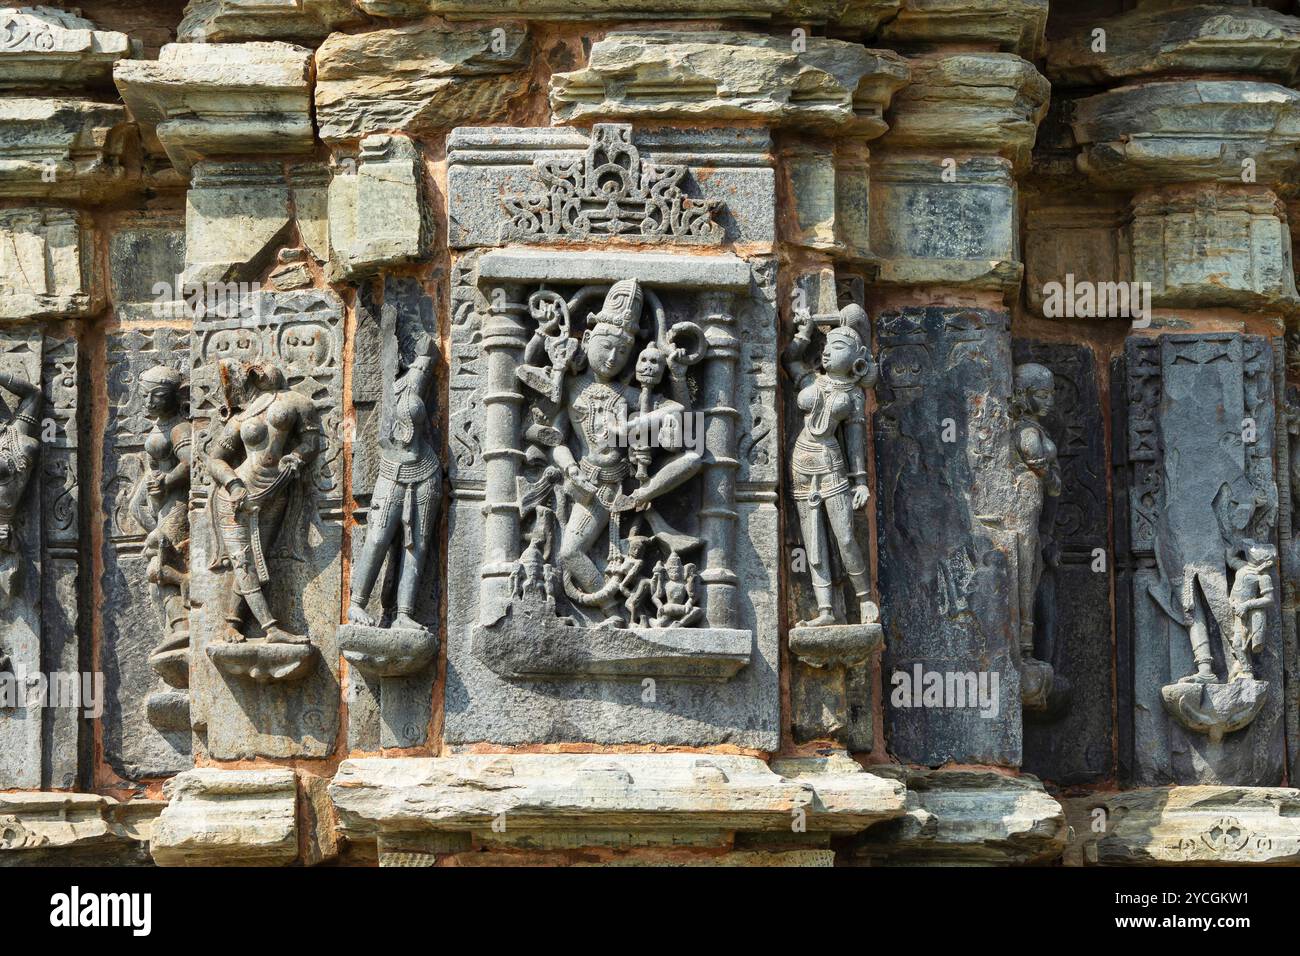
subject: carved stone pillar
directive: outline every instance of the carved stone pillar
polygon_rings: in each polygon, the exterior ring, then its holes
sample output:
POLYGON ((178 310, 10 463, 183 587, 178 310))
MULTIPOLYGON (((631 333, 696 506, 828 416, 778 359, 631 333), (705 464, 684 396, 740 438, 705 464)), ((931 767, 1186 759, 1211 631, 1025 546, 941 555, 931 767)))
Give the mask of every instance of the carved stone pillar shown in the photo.
POLYGON ((705 562, 701 575, 704 586, 704 606, 707 618, 716 627, 733 627, 736 618, 735 601, 738 578, 734 570, 734 558, 737 535, 736 479, 740 464, 738 457, 738 427, 740 415, 735 397, 741 344, 736 332, 729 293, 702 295, 700 305, 706 315, 703 326, 712 359, 704 376, 699 410, 706 418, 705 450, 707 458, 702 473, 701 535, 704 539, 705 562))
POLYGON ((1092 185, 1127 203, 1130 222, 1122 224, 1118 269, 1130 280, 1096 295, 1104 309, 1079 316, 1132 322, 1131 333, 1111 369, 1116 500, 1119 759, 1121 778, 1134 784, 1276 784, 1284 773, 1283 706, 1275 697, 1285 656, 1294 654, 1294 624, 1279 605, 1279 495, 1290 495, 1285 475, 1275 482, 1284 325, 1299 308, 1286 212, 1274 191, 1293 178, 1300 135, 1300 95, 1292 90, 1300 20, 1270 10, 1183 4, 1140 4, 1138 9, 1065 36, 1053 49, 1047 70, 1060 85, 1088 91, 1068 106, 1069 136, 1092 185))
POLYGON ((974 30, 984 47, 1031 52, 1041 40, 1041 21, 1007 19, 972 21, 916 5, 890 29, 933 40, 937 49, 908 59, 913 81, 894 98, 889 131, 874 144, 871 166, 871 253, 864 271, 881 364, 875 439, 887 748, 905 762, 934 765, 949 761, 1019 767, 1022 757, 1020 635, 1031 614, 1019 583, 1035 547, 1025 519, 1042 503, 1030 500, 1013 445, 1013 372, 1008 301, 1017 293, 1023 271, 1019 247, 1017 178, 1026 168, 1050 88, 1031 63, 1012 52, 953 51, 944 45, 974 30), (1015 37, 997 33, 1018 23, 1015 37))
POLYGON ((481 620, 490 624, 500 616, 509 600, 507 579, 520 552, 520 520, 517 483, 524 454, 519 445, 525 398, 515 373, 529 338, 525 322, 528 308, 519 285, 493 284, 484 290, 490 305, 482 320, 481 348, 484 356, 485 380, 481 401, 483 410, 484 515, 481 620))

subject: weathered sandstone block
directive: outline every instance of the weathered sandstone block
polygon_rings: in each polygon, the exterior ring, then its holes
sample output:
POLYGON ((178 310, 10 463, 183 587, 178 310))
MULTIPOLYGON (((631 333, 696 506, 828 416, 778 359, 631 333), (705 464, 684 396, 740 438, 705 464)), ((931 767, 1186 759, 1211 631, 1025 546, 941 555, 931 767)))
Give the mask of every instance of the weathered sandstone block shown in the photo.
POLYGON ((113 63, 132 55, 130 39, 124 33, 96 29, 94 23, 71 12, 48 6, 8 6, 0 9, 0 31, 7 37, 0 48, 0 90, 31 89, 47 90, 52 87, 101 86, 111 84, 113 63))
POLYGON ((412 136, 465 123, 489 123, 503 119, 508 102, 527 91, 530 79, 526 72, 531 50, 528 30, 517 23, 507 22, 494 30, 487 27, 449 29, 420 24, 356 34, 334 34, 316 52, 317 76, 315 103, 321 138, 327 141, 356 139, 374 133, 403 132, 412 136))
POLYGON ((907 61, 891 51, 871 51, 858 44, 809 37, 806 50, 795 53, 788 38, 728 32, 613 32, 593 45, 586 69, 552 76, 551 102, 557 121, 580 122, 591 117, 623 117, 631 119, 758 120, 769 124, 877 135, 885 129, 881 115, 895 92, 908 81, 907 61))
POLYGON ((179 43, 164 46, 157 61, 121 61, 113 74, 122 96, 143 133, 146 145, 156 152, 165 151, 175 167, 185 174, 200 159, 234 155, 295 154, 310 152, 314 143, 311 113, 311 51, 283 42, 253 42, 236 44, 179 43))
POLYGON ((227 770, 204 768, 185 772, 169 780, 163 791, 169 802, 152 829, 151 852, 155 862, 163 866, 206 865, 286 865, 298 857, 297 784, 293 770, 227 770))

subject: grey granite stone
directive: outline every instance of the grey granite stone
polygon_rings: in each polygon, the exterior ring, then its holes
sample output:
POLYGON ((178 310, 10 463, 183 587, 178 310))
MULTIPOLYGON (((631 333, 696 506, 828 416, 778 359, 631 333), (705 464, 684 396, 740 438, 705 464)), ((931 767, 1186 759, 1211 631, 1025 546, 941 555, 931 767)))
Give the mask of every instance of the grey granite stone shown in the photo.
POLYGON ((1057 447, 1062 481, 1061 495, 1045 500, 1041 523, 1041 544, 1045 566, 1037 589, 1034 622, 1034 657, 1051 665, 1055 674, 1067 680, 1072 691, 1063 709, 1045 713, 1025 713, 1023 769, 1055 784, 1069 786, 1105 781, 1113 772, 1113 672, 1114 636, 1108 612, 1112 561, 1110 554, 1105 436, 1093 352, 1085 345, 1017 339, 1012 345, 1016 363, 1035 362, 1053 371, 1056 401, 1043 423, 1057 447))
POLYGON ((335 634, 341 608, 342 468, 342 306, 333 294, 313 291, 300 293, 258 293, 239 304, 256 318, 210 314, 196 320, 191 347, 191 411, 194 434, 194 474, 191 497, 191 628, 194 659, 193 722, 214 759, 327 755, 334 749, 340 704, 339 655, 335 634), (215 493, 211 474, 214 443, 225 426, 228 398, 218 375, 221 362, 228 363, 236 402, 246 400, 238 386, 252 364, 264 363, 282 371, 288 391, 309 401, 285 397, 296 405, 301 439, 311 435, 312 419, 319 421, 315 455, 289 490, 278 535, 265 535, 269 591, 262 592, 284 632, 310 639, 310 645, 265 642, 264 629, 245 617, 239 628, 248 644, 225 644, 232 574, 218 563, 210 502, 215 493), (229 648, 265 648, 275 660, 257 661, 253 650, 223 651, 240 657, 231 670, 260 666, 286 670, 295 682, 263 684, 217 670, 208 647, 229 648), (297 670, 298 651, 311 651, 304 675, 297 670))
MULTIPOLYGON (((455 278, 450 395, 452 508, 449 517, 447 735, 448 742, 730 743, 770 750, 777 744, 776 563, 775 461, 759 434, 773 407, 775 344, 770 273, 733 258, 541 250, 491 252, 468 261, 455 278), (557 617, 555 627, 590 647, 621 613, 593 593, 587 581, 560 586, 561 575, 588 574, 579 554, 602 559, 607 548, 574 544, 576 506, 556 500, 563 522, 550 517, 553 486, 538 451, 523 451, 547 432, 522 428, 526 403, 523 364, 532 360, 530 309, 552 300, 536 286, 564 289, 576 322, 596 309, 608 288, 629 290, 632 278, 644 284, 633 295, 644 296, 659 335, 688 316, 706 325, 707 356, 688 373, 694 401, 735 426, 704 425, 709 461, 740 461, 729 481, 709 469, 664 495, 642 532, 630 511, 621 526, 640 543, 618 536, 620 567, 655 592, 648 570, 656 548, 681 549, 699 568, 700 584, 691 586, 689 567, 676 604, 687 626, 748 632, 750 659, 737 675, 719 684, 677 679, 660 671, 664 659, 657 650, 613 681, 575 674, 527 680, 496 671, 478 655, 483 629, 514 628, 528 606, 557 617), (502 415, 517 404, 484 401, 497 390, 519 395, 519 411, 502 415), (562 572, 548 564, 547 553, 566 562, 562 572), (707 541, 704 551, 689 551, 694 536, 707 541), (596 282, 586 294, 573 286, 596 282)), ((664 451, 653 467, 692 467, 690 458, 664 451)), ((656 629, 649 621, 642 653, 655 645, 656 629)), ((578 459, 585 448, 572 438, 578 459)))
MULTIPOLYGON (((189 376, 189 334, 178 329, 158 328, 118 332, 108 337, 108 374, 109 429, 104 438, 102 495, 107 511, 100 582, 104 642, 102 656, 108 694, 103 722, 104 755, 117 774, 130 780, 176 773, 192 765, 187 693, 183 693, 186 711, 184 723, 176 719, 177 702, 163 699, 151 704, 152 694, 167 694, 171 688, 150 665, 150 654, 167 638, 169 612, 159 602, 157 585, 150 582, 150 563, 160 544, 146 488, 146 477, 157 468, 144 448, 156 424, 146 407, 147 387, 140 377, 161 367, 189 376), (150 706, 158 707, 164 726, 157 726, 150 718, 150 706)), ((189 680, 188 641, 180 675, 173 678, 183 689, 189 680)), ((172 494, 181 494, 181 509, 187 509, 188 480, 172 494)), ((180 543, 188 550, 188 527, 187 523, 180 543)), ((174 281, 173 276, 161 276, 162 281, 174 281)))
POLYGON ((1282 643, 1276 563, 1277 494, 1273 461, 1275 433, 1275 349, 1265 337, 1232 333, 1199 333, 1127 338, 1124 355, 1112 368, 1119 551, 1121 767, 1127 780, 1138 786, 1174 784, 1277 785, 1284 771, 1282 643), (1273 597, 1253 623, 1237 605, 1265 588, 1273 597), (1272 549, 1272 567, 1255 568, 1253 551, 1261 546, 1272 549), (1247 573, 1265 579, 1253 595, 1242 586, 1247 573), (1255 711, 1240 730, 1244 712, 1255 711), (1179 682, 1196 673, 1197 683, 1179 682))
POLYGON ((934 307, 891 310, 879 315, 880 408, 875 417, 881 613, 885 631, 883 667, 887 748, 903 762, 935 766, 949 761, 1019 766, 1021 759, 1020 681, 1017 666, 1014 550, 1006 525, 1011 474, 1008 408, 1011 396, 1011 346, 1005 312, 934 307), (955 693, 970 678, 983 683, 988 706, 983 708, 955 693), (954 692, 928 703, 917 684, 932 680, 934 675, 954 692))

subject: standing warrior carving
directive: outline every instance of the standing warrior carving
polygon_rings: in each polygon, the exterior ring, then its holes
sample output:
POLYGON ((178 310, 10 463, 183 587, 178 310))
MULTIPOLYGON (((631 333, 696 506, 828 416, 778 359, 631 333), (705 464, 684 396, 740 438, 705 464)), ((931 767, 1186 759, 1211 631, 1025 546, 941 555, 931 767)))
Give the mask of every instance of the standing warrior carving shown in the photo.
POLYGON ((876 623, 880 612, 870 597, 871 587, 866 559, 853 531, 853 511, 863 509, 869 500, 866 465, 866 390, 875 386, 879 370, 858 329, 866 329, 867 315, 860 306, 850 305, 840 311, 839 325, 826 332, 820 373, 804 359, 812 340, 813 318, 804 310, 796 315, 796 335, 785 351, 785 364, 798 390, 797 404, 804 418, 791 461, 793 491, 819 614, 799 626, 825 626, 839 623, 833 598, 832 537, 838 546, 840 562, 852 582, 859 605, 860 623, 876 623))
POLYGON ((264 362, 244 366, 243 374, 247 404, 237 409, 230 365, 222 363, 220 373, 227 397, 226 422, 211 447, 208 467, 215 486, 208 504, 214 559, 209 569, 230 571, 225 640, 232 643, 245 642, 245 615, 250 610, 271 643, 307 644, 310 638, 287 632, 271 611, 264 589, 270 580, 266 557, 286 523, 287 507, 308 467, 320 451, 321 426, 317 411, 309 398, 288 388, 282 371, 264 362))
POLYGON ((144 446, 150 464, 131 495, 130 508, 133 516, 148 532, 143 551, 149 559, 147 578, 153 588, 166 628, 162 642, 154 649, 154 655, 188 648, 188 562, 189 532, 188 501, 191 479, 191 427, 181 408, 180 393, 182 378, 176 370, 160 365, 146 370, 138 380, 144 394, 145 413, 154 421, 144 446))
MULTIPOLYGON (((14 526, 27 487, 34 471, 40 448, 37 436, 42 397, 39 388, 14 374, 0 371, 0 387, 18 397, 19 403, 12 417, 0 423, 0 607, 9 602, 16 586, 21 557, 17 550, 17 538, 14 526)), ((0 402, 0 409, 7 410, 0 402)))
MULTIPOLYGON (((422 350, 395 383, 392 413, 367 521, 367 533, 362 553, 353 573, 348 621, 356 625, 375 626, 374 618, 365 610, 387 551, 392 550, 397 566, 396 614, 387 625, 396 628, 423 629, 412 617, 415 607, 431 534, 440 503, 442 471, 433 442, 426 401, 433 378, 435 345, 431 338, 425 337, 422 350)), ((385 618, 391 611, 385 606, 385 618)))
POLYGON ((1045 496, 1058 497, 1063 489, 1056 446, 1041 423, 1042 417, 1051 411, 1054 399, 1054 380, 1050 369, 1035 363, 1026 363, 1015 367, 1011 415, 1013 423, 1014 460, 1013 497, 1008 515, 1017 553, 1017 595, 1020 625, 1019 641, 1022 661, 1033 661, 1035 596, 1044 567, 1039 528, 1045 496))

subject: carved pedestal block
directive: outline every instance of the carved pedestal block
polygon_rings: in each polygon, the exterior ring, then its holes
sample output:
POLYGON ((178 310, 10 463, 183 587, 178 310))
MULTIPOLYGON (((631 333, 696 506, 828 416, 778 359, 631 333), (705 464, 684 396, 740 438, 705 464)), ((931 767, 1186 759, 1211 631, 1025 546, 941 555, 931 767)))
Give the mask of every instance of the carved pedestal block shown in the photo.
POLYGON ((246 162, 201 162, 194 167, 191 187, 186 196, 186 233, 184 282, 197 284, 257 281, 294 226, 308 253, 321 263, 329 258, 327 206, 329 172, 322 164, 306 163, 285 167, 278 162, 246 162))
POLYGON ((874 743, 873 713, 875 704, 869 661, 882 644, 883 628, 877 623, 797 628, 789 630, 789 648, 796 661, 792 682, 793 733, 797 742, 833 739, 855 752, 870 751, 874 743))
POLYGON ((1272 192, 1262 188, 1204 186, 1193 190, 1169 190, 1150 193, 1134 203, 1132 227, 1133 279, 1151 283, 1151 300, 1154 305, 1190 308, 1233 306, 1292 310, 1300 306, 1296 288, 1290 237, 1284 208, 1272 192))
POLYGON ((369 136, 362 140, 359 158, 345 161, 346 171, 330 180, 328 201, 331 266, 338 276, 347 278, 388 265, 397 265, 415 260, 423 254, 432 236, 432 224, 428 221, 423 199, 423 171, 420 150, 412 140, 399 136, 369 136))
POLYGON ((1283 768, 1282 644, 1276 546, 1278 502, 1273 463, 1276 412, 1274 347, 1267 338, 1231 333, 1198 333, 1127 339, 1124 357, 1113 366, 1117 483, 1122 495, 1116 519, 1120 551, 1120 671, 1121 767, 1137 785, 1206 783, 1266 786, 1281 782, 1283 768))
POLYGON ((877 154, 872 162, 870 193, 871 256, 879 261, 879 282, 898 285, 957 284, 999 289, 1016 285, 1020 277, 1015 185, 1010 162, 999 157, 976 156, 964 159, 953 169, 953 179, 931 158, 877 154))
POLYGON ((542 850, 587 847, 633 847, 732 848, 744 837, 818 846, 830 835, 849 835, 904 813, 904 785, 867 772, 845 755, 773 761, 771 766, 755 757, 707 754, 623 754, 615 755, 513 754, 420 759, 354 759, 343 762, 329 789, 343 832, 352 841, 377 844, 382 864, 431 865, 438 856, 469 850, 472 842, 490 848, 516 847, 542 850), (792 835, 790 821, 798 815, 806 822, 806 832, 792 835))

